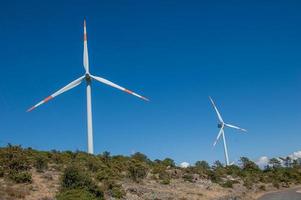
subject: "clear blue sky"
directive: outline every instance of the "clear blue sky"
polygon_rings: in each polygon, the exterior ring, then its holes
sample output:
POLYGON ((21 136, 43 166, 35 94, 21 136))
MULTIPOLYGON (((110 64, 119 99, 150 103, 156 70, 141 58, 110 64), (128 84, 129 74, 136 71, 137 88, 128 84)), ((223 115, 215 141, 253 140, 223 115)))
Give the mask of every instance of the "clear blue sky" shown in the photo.
POLYGON ((239 125, 249 130, 248 134, 241 134, 233 130, 226 130, 231 161, 243 156, 255 159, 263 155, 272 156, 285 155, 300 149, 301 97, 301 3, 297 1, 236 1, 229 3, 213 1, 39 1, 2 1, 0 8, 1 68, 0 91, 0 141, 2 146, 8 142, 45 150, 55 149, 62 150, 86 150, 86 101, 84 84, 58 97, 30 113, 24 112, 31 106, 84 73, 82 62, 83 44, 83 18, 87 17, 88 43, 91 73, 104 77, 150 98, 149 103, 98 83, 93 83, 92 94, 95 152, 99 153, 106 150, 114 154, 129 155, 137 150, 148 155, 151 159, 171 157, 177 162, 187 161, 191 163, 203 159, 211 162, 215 160, 224 160, 221 140, 214 150, 212 144, 218 131, 216 126, 217 118, 207 96, 212 96, 226 121, 239 125))

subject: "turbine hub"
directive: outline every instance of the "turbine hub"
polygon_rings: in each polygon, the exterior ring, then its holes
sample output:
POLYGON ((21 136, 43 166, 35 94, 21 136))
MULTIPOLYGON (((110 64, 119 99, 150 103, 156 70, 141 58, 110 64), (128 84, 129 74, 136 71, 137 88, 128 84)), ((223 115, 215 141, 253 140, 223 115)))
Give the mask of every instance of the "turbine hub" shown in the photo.
POLYGON ((85 74, 85 78, 87 81, 91 81, 91 77, 89 73, 87 73, 85 74))
POLYGON ((223 126, 223 124, 219 123, 218 123, 217 127, 220 128, 224 127, 223 126))

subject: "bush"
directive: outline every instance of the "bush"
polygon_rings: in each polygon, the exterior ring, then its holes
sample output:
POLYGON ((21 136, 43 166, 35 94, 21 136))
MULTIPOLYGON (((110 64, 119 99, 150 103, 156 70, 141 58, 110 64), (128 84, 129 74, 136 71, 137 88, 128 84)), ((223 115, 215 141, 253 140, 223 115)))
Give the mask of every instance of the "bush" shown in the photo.
POLYGON ((26 172, 10 172, 9 178, 16 182, 17 183, 31 183, 32 181, 32 177, 30 173, 26 172))
POLYGON ((115 185, 110 189, 110 193, 112 197, 119 199, 123 198, 126 194, 122 187, 120 186, 122 185, 115 185))
POLYGON ((168 179, 163 179, 160 183, 164 185, 169 185, 170 183, 170 178, 166 178, 168 179))
POLYGON ((7 148, 0 152, 0 162, 5 170, 10 171, 25 171, 29 169, 30 169, 30 163, 24 150, 19 146, 15 146, 9 145, 7 148))
POLYGON ((154 174, 159 174, 165 172, 166 168, 166 166, 162 164, 155 164, 152 168, 151 172, 154 174))
POLYGON ((62 183, 61 183, 63 190, 66 189, 84 189, 89 192, 93 194, 97 197, 103 197, 103 195, 102 190, 101 192, 95 183, 94 183, 91 177, 80 168, 77 166, 70 166, 65 169, 65 170, 62 177, 62 183))
POLYGON ((92 157, 88 159, 86 163, 86 165, 88 169, 89 170, 93 172, 95 172, 102 168, 103 168, 104 164, 100 159, 95 157, 92 157))
POLYGON ((34 166, 37 170, 38 172, 42 172, 48 168, 47 160, 43 157, 42 156, 38 156, 35 161, 34 166))
POLYGON ((173 160, 169 158, 165 158, 162 162, 162 164, 168 167, 175 167, 175 163, 174 160, 173 160))
POLYGON ((234 182, 230 180, 228 180, 224 183, 220 185, 223 187, 228 188, 233 188, 233 186, 234 182))
POLYGON ((62 157, 60 152, 53 150, 52 150, 50 155, 49 155, 52 161, 56 164, 63 164, 64 162, 63 158, 62 157))
POLYGON ((147 163, 151 161, 147 158, 147 156, 139 152, 137 152, 131 156, 131 158, 141 162, 144 162, 147 163))
POLYGON ((254 182, 251 180, 253 179, 247 178, 244 180, 244 184, 243 185, 248 189, 252 189, 254 182))
POLYGON ((208 176, 211 181, 215 183, 220 183, 222 180, 221 175, 217 173, 216 173, 213 171, 208 171, 208 176))
POLYGON ((207 163, 209 162, 203 161, 198 161, 195 163, 195 167, 198 168, 200 168, 204 170, 209 170, 210 168, 209 164, 207 163))
POLYGON ((186 181, 191 182, 193 182, 193 175, 191 174, 184 174, 182 178, 186 181))
POLYGON ((72 190, 67 190, 60 193, 59 193, 56 197, 57 200, 95 200, 104 199, 102 198, 96 198, 94 195, 87 191, 83 189, 70 189, 72 190))
POLYGON ((167 185, 170 184, 170 180, 171 178, 169 173, 164 170, 165 171, 161 171, 159 174, 159 179, 161 180, 161 184, 167 185))
POLYGON ((138 161, 133 160, 132 163, 131 161, 128 168, 129 176, 132 180, 136 182, 141 182, 139 181, 147 176, 148 168, 145 164, 138 161))
POLYGON ((157 179, 157 175, 156 177, 157 174, 160 180, 161 180, 160 183, 163 184, 167 185, 171 183, 170 182, 171 177, 169 173, 165 171, 167 167, 161 163, 157 163, 153 166, 152 171, 153 175, 154 173, 154 179, 157 179))
POLYGON ((97 180, 102 181, 106 181, 110 179, 114 179, 117 178, 116 174, 113 172, 111 168, 107 167, 103 168, 97 172, 96 177, 97 180))

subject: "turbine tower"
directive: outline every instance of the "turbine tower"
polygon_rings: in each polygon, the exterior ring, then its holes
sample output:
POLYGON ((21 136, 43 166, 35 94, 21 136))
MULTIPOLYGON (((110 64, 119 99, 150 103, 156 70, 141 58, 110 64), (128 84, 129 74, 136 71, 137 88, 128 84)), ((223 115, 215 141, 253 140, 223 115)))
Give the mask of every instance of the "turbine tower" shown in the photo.
POLYGON ((92 116, 92 112, 91 91, 91 82, 94 81, 94 80, 110 86, 130 94, 142 99, 146 101, 150 101, 148 99, 123 87, 120 86, 108 80, 101 77, 91 75, 89 71, 89 61, 88 54, 87 39, 86 20, 84 20, 84 38, 83 36, 84 44, 83 59, 83 63, 85 70, 85 75, 84 75, 73 81, 59 90, 54 93, 27 110, 27 112, 29 112, 41 105, 61 94, 79 85, 85 80, 86 84, 87 107, 87 126, 88 148, 88 153, 92 154, 94 153, 93 144, 93 135, 92 116))
POLYGON ((224 151, 226 164, 227 166, 230 165, 227 146, 225 135, 224 128, 227 127, 237 129, 241 131, 247 132, 245 131, 247 130, 240 128, 240 127, 225 123, 222 118, 221 115, 218 110, 212 98, 210 96, 209 98, 215 110, 219 121, 218 125, 217 125, 219 129, 220 129, 216 139, 213 145, 214 147, 221 136, 223 137, 224 151))

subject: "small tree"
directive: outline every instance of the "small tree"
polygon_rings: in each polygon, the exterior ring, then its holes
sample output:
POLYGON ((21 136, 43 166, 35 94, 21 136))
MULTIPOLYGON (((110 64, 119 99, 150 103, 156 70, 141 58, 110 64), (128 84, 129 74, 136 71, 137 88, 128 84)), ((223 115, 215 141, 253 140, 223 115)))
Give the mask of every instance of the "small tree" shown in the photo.
POLYGON ((280 157, 278 158, 281 159, 283 162, 285 167, 291 167, 292 165, 292 158, 288 156, 284 158, 280 157))
POLYGON ((212 167, 213 169, 222 168, 223 168, 223 164, 218 160, 216 161, 215 161, 212 167))
POLYGON ((163 165, 171 167, 175 167, 175 163, 174 160, 173 160, 170 158, 165 158, 162 162, 163 165))
POLYGON ((111 157, 110 152, 106 151, 104 151, 101 155, 102 158, 105 163, 109 163, 107 162, 109 161, 111 157))
POLYGON ((139 152, 137 152, 131 156, 131 158, 141 162, 149 163, 150 161, 147 156, 139 152))
POLYGON ((207 163, 209 162, 207 162, 203 160, 204 161, 197 161, 195 164, 195 165, 197 168, 201 168, 205 170, 209 170, 210 168, 209 164, 207 163))
POLYGON ((281 167, 281 163, 277 158, 273 158, 269 160, 269 164, 274 168, 272 169, 276 169, 281 167))
POLYGON ((249 159, 250 158, 245 157, 241 157, 240 161, 243 169, 245 170, 252 171, 260 171, 259 167, 257 166, 259 165, 255 165, 257 164, 249 159))
POLYGON ((37 156, 35 161, 34 165, 38 172, 42 172, 48 168, 47 160, 43 157, 41 156, 37 156))

